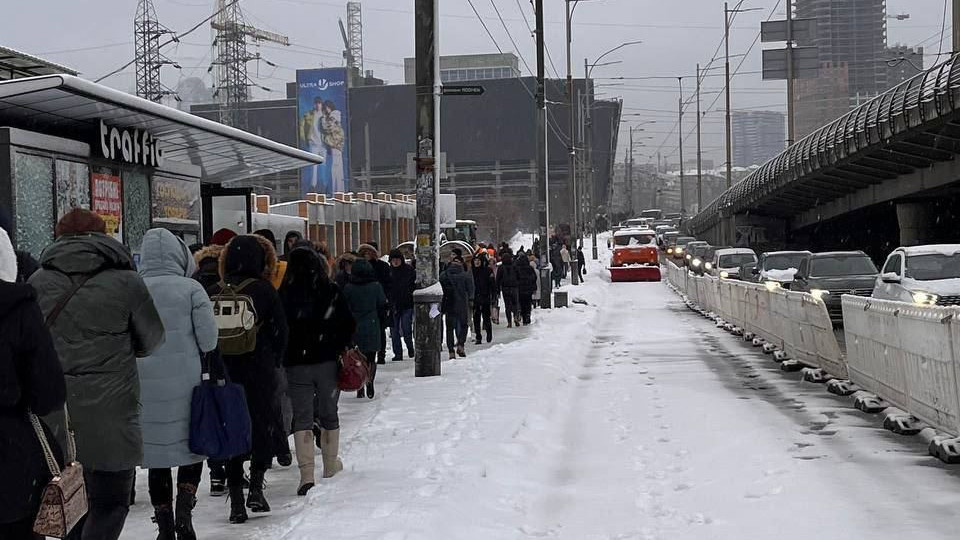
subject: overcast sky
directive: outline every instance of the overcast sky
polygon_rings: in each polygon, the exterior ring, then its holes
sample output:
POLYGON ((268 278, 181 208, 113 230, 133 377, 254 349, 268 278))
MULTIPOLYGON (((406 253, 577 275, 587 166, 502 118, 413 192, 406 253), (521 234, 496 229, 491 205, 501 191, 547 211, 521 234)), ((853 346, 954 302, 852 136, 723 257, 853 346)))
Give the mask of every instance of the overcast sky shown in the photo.
MULTIPOLYGON (((591 0, 582 2, 574 14, 573 61, 575 76, 582 76, 584 58, 594 59, 605 51, 627 41, 644 41, 606 57, 623 63, 595 69, 594 76, 602 86, 602 98, 622 97, 629 121, 657 121, 644 127, 647 147, 638 149, 638 161, 646 161, 658 150, 676 160, 677 80, 598 80, 603 77, 636 77, 692 75, 697 62, 707 66, 721 42, 723 30, 723 2, 719 0, 591 0)), ((133 23, 137 0, 18 0, 16 11, 0 19, 0 44, 51 59, 79 70, 85 78, 95 79, 133 59, 133 23)), ((241 0, 249 24, 290 36, 291 46, 263 45, 258 51, 278 67, 252 61, 248 69, 257 82, 273 92, 259 91, 258 97, 284 98, 284 82, 293 80, 296 68, 342 65, 343 45, 337 21, 345 16, 345 2, 331 0, 241 0)), ((402 60, 414 53, 413 0, 363 0, 365 68, 392 83, 403 83, 402 60)), ((516 52, 511 35, 531 69, 535 71, 535 49, 526 23, 534 24, 530 0, 471 0, 503 52, 516 52), (494 3, 504 19, 508 33, 496 15, 494 3)), ((939 46, 944 0, 887 0, 888 14, 910 13, 909 21, 888 21, 888 42, 925 46, 934 56, 939 46)), ((496 47, 466 0, 441 0, 441 54, 496 53, 496 47)), ((211 56, 211 30, 207 24, 164 51, 184 69, 165 68, 164 80, 173 87, 180 77, 199 76, 206 78, 211 56)), ((703 89, 705 157, 722 163, 723 100, 718 98, 723 85, 721 61, 703 89)), ((757 73, 735 77, 733 109, 785 110, 784 84, 762 81, 757 73)), ((759 33, 759 25, 777 6, 774 18, 783 18, 783 4, 775 0, 746 0, 743 7, 763 9, 737 16, 731 38, 731 54, 745 54, 759 33)), ((154 0, 160 22, 180 33, 212 14, 216 0, 154 0)), ((561 77, 565 74, 564 0, 544 0, 549 52, 561 77)), ((134 66, 103 82, 124 91, 134 91, 134 66)), ((758 71, 762 45, 758 43, 744 60, 742 72, 758 71)), ((694 155, 696 141, 692 136, 684 146, 687 155, 694 155)), ((948 24, 943 50, 950 50, 950 29, 948 24)), ((690 115, 684 130, 688 133, 696 116, 690 115)), ((683 81, 687 89, 692 91, 694 80, 683 81)), ((927 66, 937 57, 927 56, 927 66)))

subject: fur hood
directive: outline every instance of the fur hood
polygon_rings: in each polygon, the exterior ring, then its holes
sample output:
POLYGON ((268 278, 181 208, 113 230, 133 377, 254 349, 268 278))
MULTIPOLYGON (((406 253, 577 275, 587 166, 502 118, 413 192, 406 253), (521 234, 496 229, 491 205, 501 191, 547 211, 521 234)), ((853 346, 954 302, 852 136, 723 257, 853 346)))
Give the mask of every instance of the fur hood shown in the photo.
POLYGON ((267 239, 257 235, 241 235, 232 239, 223 249, 219 262, 220 275, 222 279, 231 274, 247 277, 255 277, 271 282, 276 274, 278 261, 275 248, 267 239))
POLYGON ((201 249, 194 254, 195 261, 198 267, 202 265, 203 261, 209 259, 219 261, 226 246, 216 245, 210 245, 201 249))

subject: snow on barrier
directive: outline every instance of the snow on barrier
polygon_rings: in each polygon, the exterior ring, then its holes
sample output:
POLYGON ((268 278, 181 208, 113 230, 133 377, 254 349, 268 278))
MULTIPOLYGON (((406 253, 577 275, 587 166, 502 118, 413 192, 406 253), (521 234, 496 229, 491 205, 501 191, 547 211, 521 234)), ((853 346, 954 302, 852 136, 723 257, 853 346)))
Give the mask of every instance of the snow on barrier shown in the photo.
POLYGON ((960 434, 960 397, 957 374, 959 357, 955 349, 960 343, 960 322, 956 319, 960 312, 955 308, 924 306, 845 295, 842 300, 847 349, 847 360, 850 378, 859 386, 878 395, 895 406, 936 428, 955 435, 960 434))
POLYGON ((778 288, 770 289, 762 285, 735 280, 718 279, 711 276, 693 276, 683 268, 667 262, 667 279, 677 290, 686 295, 689 300, 705 311, 715 313, 733 327, 737 327, 760 338, 789 357, 811 367, 820 368, 835 377, 846 378, 848 374, 846 363, 834 333, 831 320, 824 304, 807 293, 793 292, 778 288))

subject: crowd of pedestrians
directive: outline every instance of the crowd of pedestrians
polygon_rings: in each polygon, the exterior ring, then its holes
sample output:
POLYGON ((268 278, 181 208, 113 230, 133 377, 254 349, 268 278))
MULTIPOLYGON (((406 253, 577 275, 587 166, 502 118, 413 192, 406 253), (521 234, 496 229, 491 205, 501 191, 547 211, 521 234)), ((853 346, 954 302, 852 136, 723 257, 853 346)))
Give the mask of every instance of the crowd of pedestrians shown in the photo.
MULTIPOLYGON (((55 225, 55 240, 36 261, 12 243, 10 218, 0 211, 0 328, 0 470, 5 486, 0 492, 0 539, 30 539, 44 488, 52 478, 42 439, 49 442, 51 458, 61 467, 74 459, 82 465, 89 510, 70 532, 69 539, 118 539, 135 495, 136 468, 145 469, 159 540, 195 540, 193 516, 205 465, 209 469, 210 496, 229 495, 228 522, 244 523, 252 513, 269 512, 266 477, 274 462, 286 467, 295 459, 300 474, 297 495, 304 496, 318 481, 316 454, 319 448, 324 479, 341 472, 338 361, 345 351, 356 348, 367 359, 370 376, 356 398, 374 400, 377 365, 386 363, 389 342, 393 362, 414 357, 414 292, 419 286, 413 262, 396 249, 383 258, 377 245, 370 242, 333 260, 323 244, 312 243, 293 231, 284 237, 280 257, 271 231, 239 236, 226 229, 215 232, 207 246, 189 246, 165 228, 146 231, 136 266, 129 250, 107 233, 105 221, 90 211, 74 208, 55 225), (251 434, 247 453, 212 460, 191 450, 191 402, 195 389, 210 377, 243 387, 251 434)), ((539 259, 534 253, 482 245, 473 254, 456 251, 441 266, 446 345, 451 359, 466 357, 471 318, 475 344, 492 343, 503 297, 506 328, 529 325, 539 297, 539 259)))

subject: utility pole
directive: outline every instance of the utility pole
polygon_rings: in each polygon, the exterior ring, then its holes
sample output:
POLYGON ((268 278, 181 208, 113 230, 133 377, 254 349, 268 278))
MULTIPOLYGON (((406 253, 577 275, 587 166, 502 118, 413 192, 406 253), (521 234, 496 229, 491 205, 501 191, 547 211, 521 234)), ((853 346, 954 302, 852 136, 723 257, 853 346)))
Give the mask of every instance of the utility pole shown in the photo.
POLYGON ((629 132, 629 139, 628 158, 626 170, 627 174, 626 175, 629 196, 628 197, 628 213, 627 217, 628 219, 633 217, 634 210, 633 195, 633 166, 634 160, 633 151, 633 134, 634 128, 630 125, 629 132))
POLYGON ((540 228, 540 281, 541 285, 540 298, 540 308, 550 309, 552 305, 552 281, 550 277, 549 258, 550 247, 549 198, 549 146, 545 89, 545 48, 543 0, 535 0, 537 63, 537 85, 536 102, 538 118, 538 175, 538 195, 543 200, 538 202, 538 213, 540 228))
MULTIPOLYGON (((724 35, 725 51, 725 81, 726 117, 726 187, 729 189, 732 185, 732 155, 731 110, 731 91, 730 68, 729 37, 730 31, 729 9, 728 2, 724 2, 725 31, 724 35)), ((788 21, 788 29, 790 24, 788 21)))
POLYGON ((701 87, 700 64, 697 64, 696 71, 697 84, 696 85, 696 109, 697 119, 696 123, 697 141, 697 203, 698 213, 703 209, 702 200, 702 157, 701 134, 701 106, 700 91, 701 87))
POLYGON ((960 52, 960 0, 953 0, 952 5, 953 33, 953 47, 952 51, 954 55, 960 52))
POLYGON ((569 106, 569 144, 568 148, 569 156, 568 166, 569 174, 569 182, 572 217, 571 231, 573 235, 579 236, 578 228, 577 209, 579 203, 577 193, 576 155, 575 126, 574 85, 572 74, 572 60, 571 56, 572 36, 572 17, 571 6, 572 0, 566 0, 566 43, 567 77, 567 94, 569 106))
POLYGON ((417 278, 420 288, 415 293, 415 336, 416 342, 415 377, 439 376, 441 369, 440 355, 441 351, 442 317, 432 315, 433 311, 438 310, 443 294, 439 291, 438 228, 436 205, 439 194, 439 181, 436 169, 436 158, 439 154, 440 86, 438 52, 438 0, 415 0, 416 88, 417 123, 416 128, 417 154, 417 213, 416 244, 417 278))
MULTIPOLYGON (((793 146, 795 140, 795 113, 794 111, 795 89, 793 55, 793 17, 792 10, 793 0, 786 0, 786 39, 787 85, 787 112, 788 134, 787 147, 793 146)), ((954 4, 960 4, 960 0, 954 0, 954 4)))
POLYGON ((678 77, 679 90, 678 109, 679 113, 678 120, 679 154, 680 166, 680 199, 681 215, 686 213, 685 178, 684 166, 683 147, 683 100, 682 77, 678 77))
POLYGON ((588 179, 587 184, 589 186, 588 197, 590 228, 592 236, 592 260, 598 260, 598 250, 596 233, 598 217, 597 212, 594 171, 592 159, 593 155, 592 122, 592 107, 593 87, 590 81, 590 76, 588 63, 588 59, 584 58, 584 64, 585 76, 584 83, 587 88, 587 92, 585 100, 585 110, 586 114, 585 127, 585 143, 587 154, 588 179))

